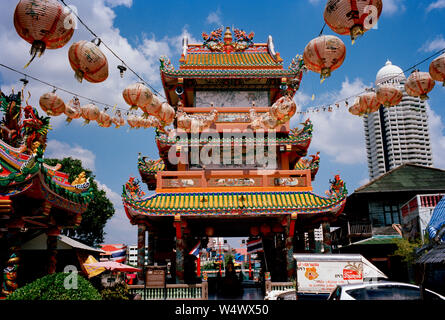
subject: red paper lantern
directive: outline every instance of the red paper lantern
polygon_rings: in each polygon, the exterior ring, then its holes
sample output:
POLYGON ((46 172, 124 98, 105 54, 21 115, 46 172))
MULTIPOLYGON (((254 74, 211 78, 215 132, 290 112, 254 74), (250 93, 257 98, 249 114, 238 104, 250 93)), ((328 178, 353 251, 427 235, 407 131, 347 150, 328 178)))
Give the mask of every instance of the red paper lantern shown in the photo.
POLYGON ((70 64, 75 73, 76 78, 80 83, 84 79, 93 83, 99 83, 105 81, 108 77, 108 64, 106 56, 103 54, 98 45, 92 42, 86 41, 80 41, 75 43, 70 47, 68 55, 70 64))
POLYGON ((397 105, 402 101, 403 96, 403 92, 396 87, 396 86, 388 84, 383 84, 385 85, 380 85, 377 89, 376 94, 378 102, 386 107, 389 107, 397 105))
POLYGON ((119 128, 125 125, 125 120, 122 116, 120 110, 117 110, 114 117, 112 119, 112 123, 117 127, 115 128, 119 128))
POLYGON ((138 121, 137 116, 136 116, 132 114, 130 114, 127 118, 127 122, 130 127, 132 128, 136 128, 138 123, 138 121))
POLYGON ((149 115, 156 116, 154 117, 159 117, 159 112, 161 111, 162 103, 157 96, 153 95, 152 98, 151 102, 146 105, 142 105, 141 108, 144 113, 145 118, 146 117, 149 115))
POLYGON ((45 111, 49 116, 58 116, 64 113, 65 109, 65 104, 63 100, 57 95, 56 96, 55 92, 49 92, 51 93, 46 93, 41 96, 39 102, 40 106, 44 112, 45 111))
POLYGON ((88 104, 87 104, 81 107, 81 112, 82 112, 81 116, 85 119, 85 124, 87 124, 91 121, 93 121, 98 120, 98 119, 100 115, 100 111, 98 107, 92 103, 88 104))
POLYGON ((437 81, 442 82, 443 82, 443 86, 445 86, 445 53, 440 56, 432 61, 430 65, 429 72, 432 78, 437 81))
POLYGON ((77 119, 81 117, 81 108, 79 100, 76 97, 69 101, 69 102, 66 106, 64 112, 67 117, 66 121, 69 123, 74 119, 77 119))
POLYGON ((342 35, 350 35, 353 43, 358 36, 362 35, 373 27, 377 22, 382 12, 383 5, 381 0, 329 0, 326 5, 324 13, 324 18, 327 25, 336 33, 342 35))
POLYGON ((145 112, 144 110, 151 102, 153 98, 153 95, 149 88, 148 88, 142 83, 137 83, 129 86, 123 91, 123 97, 126 103, 131 106, 131 110, 137 110, 138 107, 142 109, 145 112))
POLYGON ((214 234, 214 228, 212 227, 206 227, 205 230, 205 232, 208 237, 212 237, 214 234))
POLYGON ((267 224, 263 223, 265 224, 262 224, 260 228, 261 232, 263 235, 267 235, 270 234, 271 230, 271 227, 267 224))
POLYGON ((330 35, 324 35, 314 39, 309 42, 304 51, 303 57, 306 68, 312 71, 320 74, 322 81, 331 75, 331 72, 339 68, 345 60, 346 54, 346 48, 343 42, 338 37, 330 35))
POLYGON ((271 115, 277 119, 281 121, 286 121, 290 119, 296 112, 296 104, 292 99, 287 96, 282 96, 284 97, 279 98, 272 106, 270 110, 271 115))
POLYGON ((272 230, 275 233, 280 233, 284 232, 284 230, 283 226, 282 226, 278 223, 277 223, 273 225, 272 230))
POLYGON ((259 235, 259 228, 256 226, 251 226, 250 229, 250 234, 255 237, 259 235))
POLYGON ((163 102, 161 106, 161 110, 159 112, 158 118, 164 126, 170 125, 173 121, 176 115, 174 108, 170 106, 167 102, 163 102))
POLYGON ((112 123, 111 116, 109 115, 104 111, 102 111, 101 113, 100 111, 99 119, 98 117, 97 121, 99 125, 100 126, 105 128, 109 128, 110 127, 112 123))
POLYGON ((362 114, 369 114, 375 112, 379 109, 380 105, 375 92, 370 91, 364 94, 359 97, 359 102, 360 110, 362 114))
POLYGON ((350 113, 356 116, 362 116, 363 114, 361 110, 360 104, 359 103, 359 99, 357 99, 353 106, 350 107, 349 110, 350 113))
POLYGON ((420 97, 421 100, 428 100, 429 98, 427 94, 434 88, 435 84, 434 80, 432 78, 429 73, 425 72, 420 72, 416 70, 411 73, 405 84, 405 90, 408 95, 415 97, 420 97))
POLYGON ((32 58, 26 66, 30 64, 37 54, 41 56, 46 49, 57 49, 66 45, 73 35, 75 27, 75 19, 69 10, 65 10, 63 6, 56 0, 21 0, 17 5, 14 14, 14 25, 18 35, 32 45, 31 52, 32 58))

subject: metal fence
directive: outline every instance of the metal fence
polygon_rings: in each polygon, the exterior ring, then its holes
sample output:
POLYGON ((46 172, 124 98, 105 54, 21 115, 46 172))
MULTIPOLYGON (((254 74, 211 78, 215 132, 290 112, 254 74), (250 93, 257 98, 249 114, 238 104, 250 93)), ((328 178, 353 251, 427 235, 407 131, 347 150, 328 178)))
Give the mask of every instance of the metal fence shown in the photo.
POLYGON ((284 291, 290 289, 295 289, 295 286, 293 282, 277 282, 265 281, 265 287, 266 295, 271 291, 284 291))
POLYGON ((200 284, 167 284, 165 288, 152 288, 146 287, 145 289, 143 285, 135 285, 129 286, 129 292, 134 295, 139 294, 142 300, 208 300, 208 282, 204 282, 200 284))

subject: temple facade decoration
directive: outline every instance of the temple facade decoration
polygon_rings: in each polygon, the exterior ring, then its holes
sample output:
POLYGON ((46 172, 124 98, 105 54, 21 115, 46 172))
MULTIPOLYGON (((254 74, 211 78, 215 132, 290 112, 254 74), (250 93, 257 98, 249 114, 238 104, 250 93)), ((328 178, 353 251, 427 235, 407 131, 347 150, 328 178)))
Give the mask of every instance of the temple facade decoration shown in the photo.
POLYGON ((47 165, 43 162, 46 145, 46 136, 50 126, 48 117, 39 116, 38 112, 26 102, 26 106, 22 106, 23 92, 7 96, 1 92, 0 100, 3 117, 0 122, 1 135, 0 147, 0 251, 7 252, 10 247, 11 255, 7 259, 2 255, 0 263, 4 272, 4 281, 2 285, 2 292, 6 295, 12 292, 17 286, 17 278, 20 278, 19 264, 20 258, 20 244, 28 235, 38 231, 48 233, 48 264, 45 269, 50 273, 55 272, 56 258, 56 252, 52 245, 62 229, 75 227, 80 224, 82 217, 92 199, 92 191, 90 187, 90 181, 85 177, 85 173, 80 174, 71 184, 69 180, 69 176, 61 171, 61 165, 53 167, 47 165))
MULTIPOLYGON (((178 70, 167 57, 161 57, 161 77, 168 103, 175 108, 176 118, 171 128, 156 129, 155 141, 159 151, 159 159, 150 159, 139 154, 138 167, 142 179, 151 194, 145 194, 139 181, 134 176, 124 185, 122 197, 126 213, 131 223, 138 226, 138 243, 143 255, 147 239, 154 239, 148 245, 154 253, 152 263, 171 264, 171 271, 177 282, 194 282, 197 276, 193 255, 188 254, 198 241, 204 249, 210 237, 261 237, 264 249, 264 271, 270 272, 272 281, 289 281, 295 273, 292 254, 306 250, 304 234, 323 223, 325 230, 329 230, 329 222, 335 220, 345 206, 347 191, 343 182, 338 175, 331 183, 331 189, 323 196, 312 193, 312 182, 317 174, 320 162, 319 153, 308 155, 313 129, 312 122, 308 118, 297 128, 290 128, 290 120, 296 111, 294 97, 306 70, 301 56, 295 56, 288 69, 283 68, 283 60, 275 49, 271 35, 266 43, 253 43, 253 33, 247 34, 242 30, 226 28, 203 34, 203 43, 191 44, 185 37, 178 70)), ((325 252, 329 252, 329 238, 325 244, 325 252)))

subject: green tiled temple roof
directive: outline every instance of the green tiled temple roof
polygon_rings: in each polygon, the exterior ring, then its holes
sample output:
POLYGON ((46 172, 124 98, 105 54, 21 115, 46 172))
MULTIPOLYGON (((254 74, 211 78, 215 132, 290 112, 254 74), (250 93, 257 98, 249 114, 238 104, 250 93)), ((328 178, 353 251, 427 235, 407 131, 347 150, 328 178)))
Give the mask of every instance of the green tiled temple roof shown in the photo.
POLYGON ((306 214, 334 211, 341 208, 345 201, 346 195, 342 194, 332 198, 318 196, 310 192, 223 192, 217 193, 213 192, 209 193, 159 193, 144 199, 136 200, 124 192, 123 197, 124 203, 126 207, 140 214, 160 216, 181 214, 182 215, 249 215, 291 213, 308 213, 306 214))
POLYGON ((445 190, 445 170, 412 164, 404 164, 386 173, 363 186, 357 189, 354 193, 375 193, 379 192, 412 191, 417 191, 422 192, 422 190, 429 191, 437 190, 441 191, 445 190))

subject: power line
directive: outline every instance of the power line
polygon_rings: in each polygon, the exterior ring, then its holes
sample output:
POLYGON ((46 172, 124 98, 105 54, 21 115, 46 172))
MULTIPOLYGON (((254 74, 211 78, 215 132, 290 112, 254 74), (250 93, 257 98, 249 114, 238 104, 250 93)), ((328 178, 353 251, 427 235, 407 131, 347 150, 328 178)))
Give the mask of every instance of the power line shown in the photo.
POLYGON ((8 66, 1 63, 0 62, 0 66, 9 70, 17 73, 22 75, 26 78, 28 78, 46 85, 57 90, 62 91, 69 94, 74 96, 91 102, 97 104, 102 105, 108 108, 116 109, 127 112, 130 110, 128 109, 124 109, 116 107, 106 103, 81 95, 69 90, 60 87, 30 75, 8 66))
MULTIPOLYGON (((411 70, 415 70, 417 66, 418 66, 433 58, 442 54, 445 53, 445 48, 443 48, 428 57, 408 68, 404 70, 400 73, 390 78, 385 80, 386 81, 390 81, 395 79, 401 75, 403 75, 407 72, 411 70)), ((336 101, 330 104, 328 104, 320 105, 315 107, 311 107, 311 109, 316 109, 341 103, 342 102, 346 102, 367 92, 366 90, 359 93, 349 97, 339 100, 336 101)))
POLYGON ((144 79, 126 63, 123 59, 104 42, 84 21, 80 18, 78 14, 67 5, 64 0, 59 0, 66 8, 70 10, 71 13, 75 15, 78 20, 95 38, 100 40, 100 43, 104 45, 104 47, 110 51, 117 59, 121 61, 124 66, 129 70, 141 81, 151 89, 151 90, 164 99, 166 99, 164 96, 155 89, 144 79))

